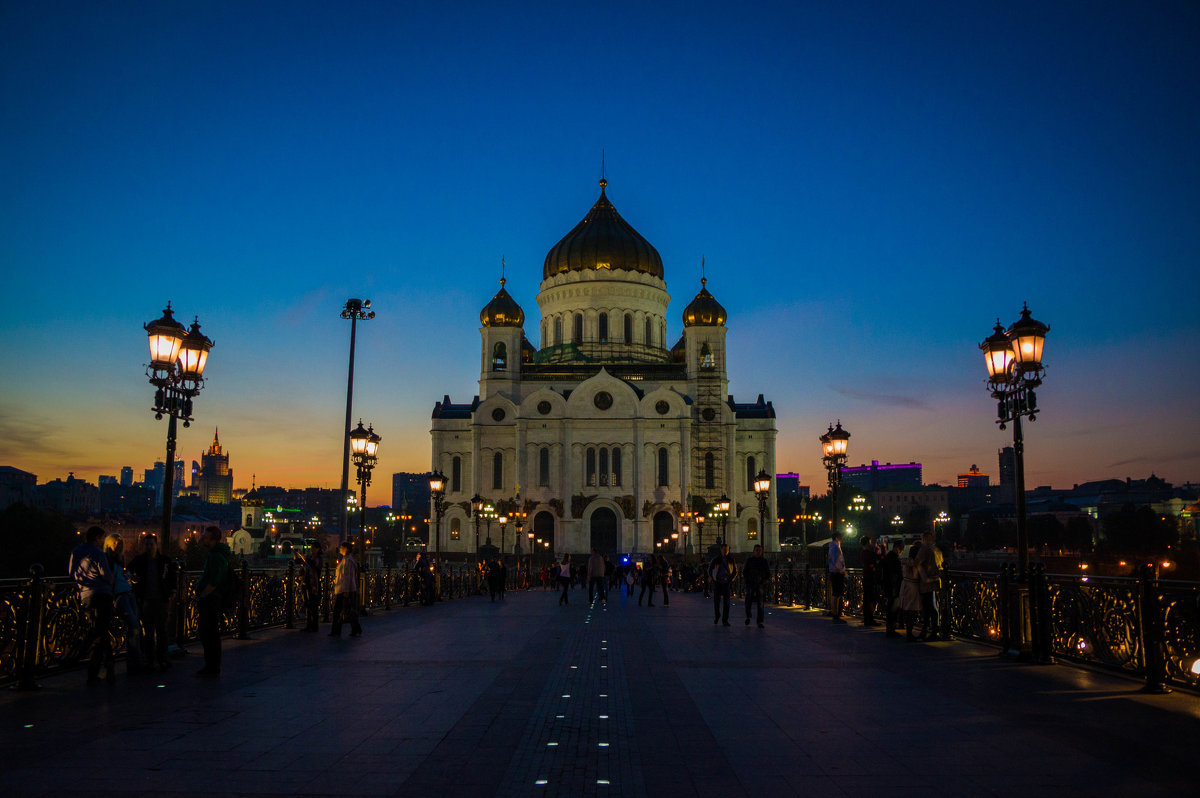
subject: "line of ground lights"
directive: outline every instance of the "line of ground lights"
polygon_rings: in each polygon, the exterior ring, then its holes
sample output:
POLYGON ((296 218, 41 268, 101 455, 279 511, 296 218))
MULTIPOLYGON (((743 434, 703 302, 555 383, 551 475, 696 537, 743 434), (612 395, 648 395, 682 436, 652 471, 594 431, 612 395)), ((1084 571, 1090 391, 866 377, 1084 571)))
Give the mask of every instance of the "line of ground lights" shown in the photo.
MULTIPOLYGON (((535 786, 545 787, 549 785, 549 779, 540 778, 535 780, 535 786)), ((611 779, 597 779, 595 783, 598 786, 611 786, 611 779)), ((600 749, 607 749, 611 747, 610 741, 598 741, 596 746, 600 749)), ((604 652, 601 656, 606 656, 608 640, 600 640, 600 651, 604 652)), ((588 613, 585 619, 585 625, 590 623, 592 610, 594 603, 589 605, 588 613)), ((547 748, 559 748, 559 741, 548 741, 547 748)), ((606 721, 610 719, 610 714, 599 714, 597 719, 606 721)), ((560 696, 564 700, 569 700, 573 697, 571 693, 565 693, 560 696)), ((555 720, 565 720, 565 713, 555 715, 555 720)), ((599 693, 597 697, 607 700, 609 693, 599 693)), ((578 670, 578 665, 569 665, 568 671, 578 670)), ((600 665, 600 669, 607 669, 608 665, 600 665)), ((568 672, 568 676, 574 675, 568 672)))

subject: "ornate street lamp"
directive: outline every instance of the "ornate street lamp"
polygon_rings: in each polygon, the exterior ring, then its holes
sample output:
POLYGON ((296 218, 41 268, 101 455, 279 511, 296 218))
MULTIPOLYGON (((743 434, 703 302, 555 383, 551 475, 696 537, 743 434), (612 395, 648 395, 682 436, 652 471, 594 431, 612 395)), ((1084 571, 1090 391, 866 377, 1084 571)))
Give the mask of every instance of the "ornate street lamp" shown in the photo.
POLYGON ((831 531, 838 531, 838 493, 841 482, 841 468, 845 465, 847 458, 849 433, 841 427, 839 418, 836 428, 832 426, 819 439, 821 443, 823 455, 822 459, 828 473, 828 479, 832 503, 831 531))
POLYGON ((165 547, 170 540, 177 430, 177 421, 182 419, 185 428, 191 425, 193 400, 203 387, 203 374, 213 342, 201 333, 197 318, 187 332, 175 318, 169 302, 161 318, 145 324, 152 362, 147 366, 148 381, 156 388, 154 410, 156 420, 168 416, 167 440, 162 502, 162 538, 165 547))
POLYGON ((497 520, 500 526, 500 533, 501 537, 500 544, 500 555, 502 561, 504 552, 504 542, 506 527, 509 519, 507 514, 502 513, 497 520))
POLYGON ((692 546, 689 533, 690 533, 690 525, 686 522, 681 524, 681 531, 684 537, 685 545, 685 552, 691 554, 692 546))
MULTIPOLYGON (((351 447, 350 439, 355 348, 357 321, 373 319, 375 314, 371 308, 371 301, 351 298, 346 301, 341 314, 342 318, 351 320, 351 331, 345 425, 343 429, 344 443, 344 452, 342 468, 341 491, 346 494, 349 488, 349 470, 351 447)), ((347 514, 343 512, 340 519, 339 540, 343 540, 348 533, 348 523, 347 514)))
POLYGON ((723 493, 716 505, 716 509, 718 513, 719 529, 721 538, 720 543, 725 544, 731 504, 729 498, 723 493))
POLYGON ((1035 420, 1037 411, 1035 388, 1041 384, 1044 373, 1042 357, 1048 326, 1033 319, 1026 304, 1019 319, 1005 331, 997 321, 992 335, 981 343, 988 375, 988 388, 994 398, 998 400, 998 424, 1003 431, 1009 422, 1013 424, 1015 501, 1017 518, 1019 579, 1024 583, 1028 568, 1028 535, 1024 483, 1022 416, 1028 416, 1031 422, 1035 420))
POLYGON ((477 564, 479 561, 479 531, 480 519, 483 513, 485 505, 485 501, 479 494, 475 494, 471 499, 472 517, 473 515, 475 534, 475 550, 477 557, 477 564))
POLYGON ((430 474, 429 483, 435 518, 434 530, 435 540, 435 550, 440 568, 440 524, 445 505, 444 499, 445 491, 445 476, 439 471, 435 470, 430 474))
POLYGON ((359 504, 360 519, 357 551, 358 549, 360 567, 365 566, 365 527, 366 489, 371 483, 371 474, 377 463, 377 452, 381 437, 373 431, 373 426, 364 429, 361 419, 358 425, 348 436, 356 469, 356 480, 360 486, 361 496, 359 504))
POLYGON ((758 501, 759 513, 759 533, 760 543, 765 543, 766 539, 765 515, 770 492, 771 482, 770 476, 765 471, 765 469, 761 469, 759 473, 755 478, 753 484, 753 488, 758 501))

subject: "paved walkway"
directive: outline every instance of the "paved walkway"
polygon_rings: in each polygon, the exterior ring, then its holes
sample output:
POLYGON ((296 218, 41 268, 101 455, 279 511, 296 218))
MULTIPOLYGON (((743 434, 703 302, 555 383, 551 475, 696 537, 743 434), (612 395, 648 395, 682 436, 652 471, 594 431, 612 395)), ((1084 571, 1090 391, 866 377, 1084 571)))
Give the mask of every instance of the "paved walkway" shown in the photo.
POLYGON ((558 608, 554 592, 513 593, 501 604, 477 598, 381 613, 364 620, 364 637, 338 640, 286 630, 260 631, 251 642, 225 641, 225 672, 219 680, 196 680, 198 653, 190 654, 165 676, 121 677, 115 687, 86 688, 82 672, 45 679, 41 692, 0 694, 0 794, 105 794, 501 796, 830 796, 1187 795, 1196 790, 1200 700, 1193 695, 1142 696, 1135 682, 1072 667, 1022 667, 997 660, 993 649, 964 642, 909 645, 855 625, 836 627, 820 614, 773 609, 765 630, 744 626, 735 601, 732 627, 712 626, 711 605, 695 594, 676 594, 669 607, 640 608, 623 597, 589 608, 577 589, 569 607, 558 608))

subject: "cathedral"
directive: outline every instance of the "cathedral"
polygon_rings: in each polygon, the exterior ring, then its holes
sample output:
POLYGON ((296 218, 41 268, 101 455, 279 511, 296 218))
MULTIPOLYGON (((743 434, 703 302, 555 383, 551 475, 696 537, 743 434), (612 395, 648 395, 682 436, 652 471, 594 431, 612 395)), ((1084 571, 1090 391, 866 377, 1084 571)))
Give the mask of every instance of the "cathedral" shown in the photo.
POLYGON ((531 327, 537 346, 527 338, 525 312, 503 287, 481 311, 479 393, 468 403, 453 403, 447 395, 432 412, 432 467, 445 475, 445 510, 431 551, 475 553, 486 530, 478 535, 472 501, 478 496, 496 508, 521 514, 524 526, 518 539, 513 520, 502 543, 497 523, 490 526, 491 539, 506 552, 529 552, 534 541, 543 540, 542 551, 581 554, 594 547, 607 555, 653 553, 664 539, 677 552, 704 553, 723 537, 733 551, 749 551, 756 543, 777 552, 775 469, 775 409, 760 394, 755 402, 738 403, 728 391, 726 360, 726 311, 701 281, 700 290, 682 312, 683 336, 669 344, 667 318, 669 301, 662 260, 656 249, 616 212, 601 179, 599 198, 580 222, 548 251, 537 300, 542 320, 531 327), (771 490, 762 530, 753 482, 761 470, 771 476, 771 490), (730 504, 726 514, 714 510, 724 498, 730 504), (706 514, 703 526, 688 511, 706 514))

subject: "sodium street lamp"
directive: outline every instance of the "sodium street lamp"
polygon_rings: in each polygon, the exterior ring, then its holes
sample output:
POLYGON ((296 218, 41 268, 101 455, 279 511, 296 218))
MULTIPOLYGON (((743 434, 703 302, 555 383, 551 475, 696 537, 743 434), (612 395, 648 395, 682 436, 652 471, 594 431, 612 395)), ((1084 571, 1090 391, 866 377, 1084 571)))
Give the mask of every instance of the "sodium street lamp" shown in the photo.
POLYGON ((472 515, 474 520, 475 540, 475 552, 477 556, 477 564, 479 561, 479 533, 480 519, 483 513, 485 505, 485 501, 479 494, 475 494, 471 500, 472 515))
POLYGON ((506 527, 509 519, 507 514, 502 513, 497 520, 500 526, 500 547, 499 545, 501 561, 503 561, 504 549, 504 543, 506 527))
POLYGON ((361 419, 358 425, 349 435, 353 459, 357 470, 356 479, 361 489, 359 534, 357 547, 360 567, 365 565, 366 550, 365 545, 365 527, 366 489, 371 483, 371 474, 377 463, 377 452, 381 437, 373 431, 373 426, 364 429, 361 419))
POLYGON ((838 493, 841 482, 841 469, 847 461, 848 441, 851 434, 842 428, 839 419, 835 428, 831 426, 825 434, 821 435, 819 439, 822 445, 823 461, 828 473, 828 480, 832 502, 831 532, 836 532, 838 528, 838 493))
MULTIPOLYGON (((351 298, 346 301, 341 314, 342 318, 351 320, 351 331, 345 425, 343 429, 344 445, 344 452, 342 468, 341 490, 344 496, 349 490, 349 469, 351 448, 350 433, 352 402, 356 332, 357 321, 373 319, 375 314, 371 307, 371 301, 351 298)), ((340 519, 339 540, 344 540, 348 532, 348 523, 347 514, 343 512, 340 519)))
POLYGON ((770 492, 771 482, 770 476, 765 471, 765 469, 761 469, 759 473, 755 478, 753 484, 753 488, 758 501, 759 515, 759 535, 761 543, 765 543, 766 539, 765 515, 770 492))
POLYGON ((434 512, 434 519, 435 551, 440 568, 440 524, 445 505, 444 499, 445 491, 445 477, 441 472, 435 470, 430 474, 429 483, 434 512))
POLYGON ((203 374, 213 342, 201 333, 198 317, 187 332, 174 316, 169 302, 161 318, 145 324, 152 361, 147 367, 148 381, 156 388, 153 412, 157 420, 169 416, 162 500, 162 538, 165 549, 170 541, 177 429, 177 421, 182 418, 184 427, 190 427, 193 401, 203 387, 203 374))
POLYGON ((1015 499, 1017 519, 1019 579, 1024 583, 1028 568, 1028 535, 1024 485, 1023 440, 1021 417, 1027 415, 1031 422, 1035 420, 1037 411, 1035 389, 1041 384, 1044 373, 1042 354, 1048 326, 1031 318, 1030 312, 1025 304, 1019 320, 1005 331, 997 321, 993 333, 979 345, 984 354, 988 375, 988 387, 993 397, 998 400, 998 423, 1002 431, 1010 421, 1013 426, 1015 499))
POLYGON ((684 538, 685 553, 691 553, 692 549, 692 545, 690 537, 690 525, 686 522, 681 524, 680 528, 684 538))

